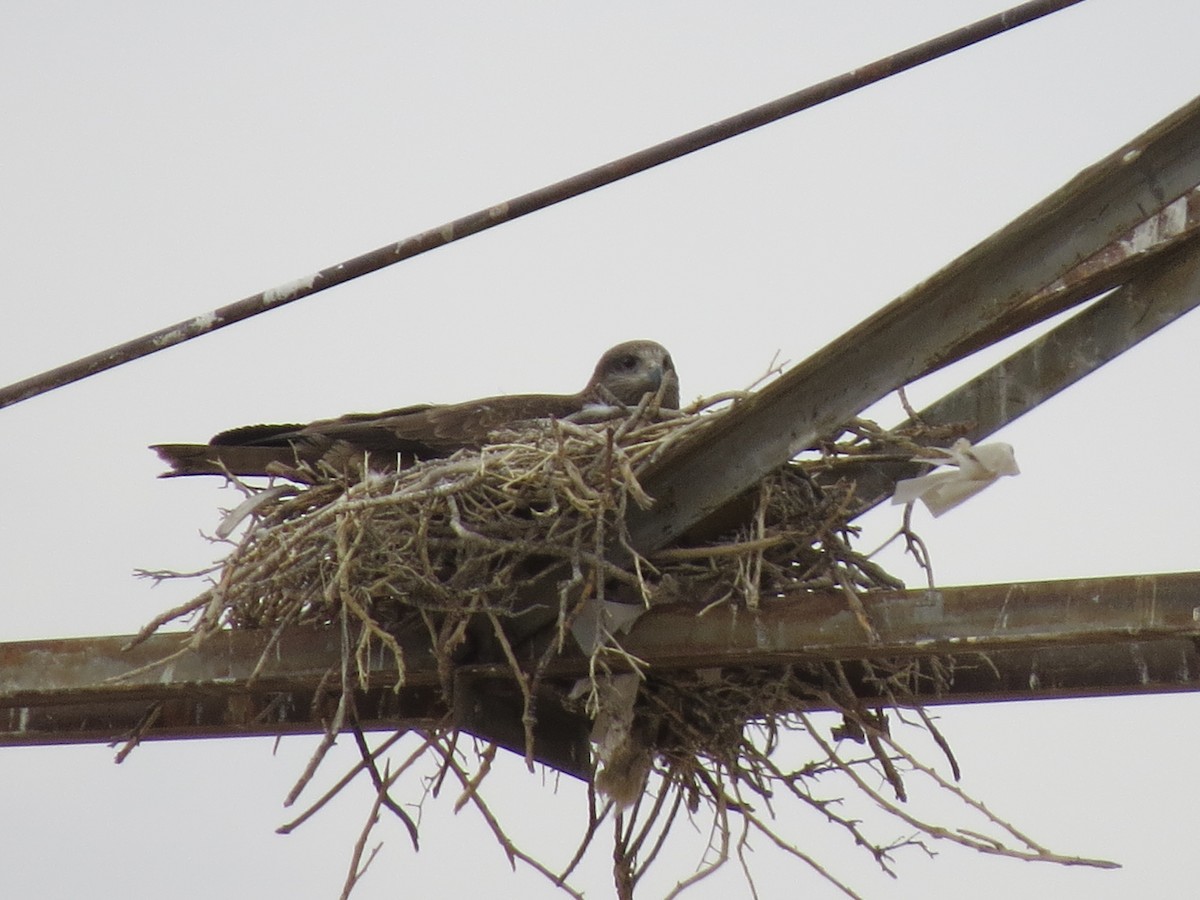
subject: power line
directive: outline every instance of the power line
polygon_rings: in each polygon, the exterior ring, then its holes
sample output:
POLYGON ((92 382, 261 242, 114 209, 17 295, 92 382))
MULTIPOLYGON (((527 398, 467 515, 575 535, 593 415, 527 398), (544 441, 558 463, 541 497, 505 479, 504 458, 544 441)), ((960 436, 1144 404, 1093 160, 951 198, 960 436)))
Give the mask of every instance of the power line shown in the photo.
POLYGON ((531 192, 481 210, 285 284, 77 360, 0 389, 0 409, 7 406, 208 333, 514 219, 612 183, 770 123, 956 51, 1075 4, 1082 0, 1033 0, 807 88, 531 192))

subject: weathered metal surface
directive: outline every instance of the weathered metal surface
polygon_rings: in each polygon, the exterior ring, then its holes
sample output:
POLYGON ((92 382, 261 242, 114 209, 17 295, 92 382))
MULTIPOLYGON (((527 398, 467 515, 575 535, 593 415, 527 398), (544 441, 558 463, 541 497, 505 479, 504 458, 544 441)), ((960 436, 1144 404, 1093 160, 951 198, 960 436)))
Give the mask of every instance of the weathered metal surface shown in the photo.
POLYGON ((1076 382, 1200 304, 1200 240, 1194 239, 1158 258, 1125 285, 1077 315, 920 413, 929 423, 973 422, 972 440, 978 440, 1019 417, 1076 382))
POLYGON ((1062 276, 1165 205, 1200 184, 1200 98, 1090 168, 997 233, 764 388, 708 430, 703 439, 682 446, 643 478, 643 488, 657 500, 651 510, 631 509, 628 520, 633 547, 643 553, 662 547, 875 401, 945 360, 951 347, 999 321, 1035 293, 1062 276))
POLYGON ((869 640, 840 593, 830 592, 763 601, 759 614, 719 607, 700 618, 687 608, 665 607, 648 612, 621 642, 627 651, 650 662, 652 669, 764 664, 813 659, 857 659, 999 650, 1016 645, 1023 648, 1116 643, 1165 637, 1200 636, 1200 573, 1181 573, 946 588, 932 593, 926 590, 868 593, 862 597, 864 609, 879 635, 879 642, 869 640))
POLYGON ((1161 255, 1189 241, 1200 231, 1200 188, 1195 188, 1147 219, 1017 307, 994 326, 980 331, 947 352, 944 364, 950 363, 1052 317, 1102 293, 1125 283, 1143 271, 1161 255))
POLYGON ((272 289, 254 295, 0 389, 0 408, 183 342, 348 281, 673 160, 783 118, 1080 2, 1076 0, 1033 0, 813 86, 534 191, 491 206, 272 289))
MULTIPOLYGON (((205 691, 202 686, 178 685, 160 691, 167 699, 133 699, 91 692, 89 702, 0 707, 0 745, 18 746, 121 742, 136 734, 145 740, 218 738, 320 733, 335 712, 337 697, 300 689, 271 692, 205 691)), ((429 728, 445 723, 447 712, 439 692, 417 689, 396 692, 385 688, 356 693, 358 724, 363 731, 394 730, 401 728, 429 728)))
MULTIPOLYGON (((718 607, 701 617, 684 605, 661 607, 648 612, 622 640, 625 649, 647 662, 650 673, 701 668, 758 668, 833 659, 843 660, 954 657, 954 680, 945 694, 923 698, 933 703, 1199 689, 1200 572, 949 588, 930 594, 926 590, 868 594, 863 602, 881 640, 869 643, 839 594, 809 594, 764 601, 758 614, 718 607)), ((337 696, 316 692, 323 675, 341 664, 338 629, 290 629, 258 682, 248 682, 261 653, 264 636, 250 631, 224 635, 162 669, 121 682, 111 679, 180 645, 178 635, 157 635, 129 655, 119 652, 127 638, 107 637, 0 644, 0 745, 70 743, 118 740, 143 723, 145 739, 313 732, 323 730, 337 696)), ((372 689, 357 694, 356 707, 364 730, 418 727, 446 719, 432 656, 416 637, 407 638, 405 690, 393 692, 395 670, 389 655, 373 657, 372 689)), ((459 670, 459 721, 468 731, 483 731, 520 752, 519 708, 508 671, 501 665, 468 665, 459 670)), ((537 757, 577 775, 586 771, 584 722, 548 705, 537 757)), ((553 664, 548 676, 561 686, 588 673, 587 659, 571 652, 553 664)))
MULTIPOLYGON (((524 697, 511 673, 487 667, 484 671, 464 667, 457 675, 454 692, 453 715, 455 724, 464 731, 483 737, 521 756, 526 754, 525 711, 524 697)), ((585 716, 564 708, 561 691, 544 689, 537 694, 533 740, 535 760, 585 780, 592 772, 590 741, 592 722, 585 716)))
MULTIPOLYGON (((918 413, 920 420, 930 425, 967 424, 966 437, 977 443, 1130 349, 1200 304, 1200 239, 1193 232, 1186 242, 1145 262, 1128 283, 918 413)), ((854 474, 860 514, 890 496, 897 480, 918 474, 922 467, 911 464, 868 465, 854 474)))
MULTIPOLYGON (((269 631, 225 631, 207 640, 201 652, 189 652, 161 666, 153 665, 186 645, 192 635, 164 633, 154 635, 129 650, 123 650, 132 638, 120 636, 0 643, 0 706, 15 706, 34 699, 44 703, 77 702, 91 693, 114 699, 164 698, 173 689, 199 690, 214 696, 246 689, 271 635, 269 631)), ((283 631, 253 683, 255 691, 268 692, 282 688, 314 691, 341 657, 341 634, 337 629, 291 629, 283 631)), ((413 669, 406 682, 416 687, 438 684, 433 657, 427 642, 413 635, 398 638, 413 669)), ((386 652, 377 651, 379 672, 387 672, 386 652)))
POLYGON ((1143 641, 1027 649, 1009 648, 982 655, 959 654, 954 657, 951 691, 936 695, 928 693, 920 697, 923 703, 960 703, 1060 699, 1190 691, 1200 690, 1200 655, 1195 638, 1178 639, 1164 638, 1143 641))
MULTIPOLYGON (((338 697, 330 688, 329 671, 340 665, 341 634, 338 629, 293 629, 283 632, 256 679, 250 680, 268 640, 268 632, 244 631, 222 633, 209 640, 199 652, 190 651, 161 666, 153 665, 186 645, 191 635, 157 634, 127 651, 128 636, 0 643, 0 742, 12 744, 107 742, 127 737, 154 710, 148 734, 156 738, 312 733, 331 717, 338 697)), ((395 670, 381 653, 376 656, 378 686, 359 693, 356 705, 361 727, 371 730, 403 722, 413 727, 445 719, 446 713, 428 643, 402 637, 406 657, 414 666, 401 692, 394 691, 395 670)))
POLYGON ((1195 234, 1200 225, 1200 186, 1161 208, 1159 212, 1143 221, 1092 257, 1073 269, 1063 277, 1035 295, 1029 302, 1034 305, 1047 297, 1075 291, 1078 285, 1087 285, 1087 293, 1094 293, 1097 286, 1101 290, 1119 283, 1124 271, 1123 266, 1130 261, 1168 249, 1179 241, 1195 234), (1098 276, 1109 283, 1091 281, 1098 276))

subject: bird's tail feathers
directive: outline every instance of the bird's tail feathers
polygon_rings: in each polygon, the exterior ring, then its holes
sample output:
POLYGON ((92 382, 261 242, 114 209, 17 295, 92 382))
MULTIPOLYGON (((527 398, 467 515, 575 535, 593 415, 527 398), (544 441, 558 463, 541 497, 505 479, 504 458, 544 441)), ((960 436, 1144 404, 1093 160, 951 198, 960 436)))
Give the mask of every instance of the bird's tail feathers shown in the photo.
POLYGON ((159 477, 205 475, 267 476, 278 473, 281 466, 288 468, 296 465, 297 461, 292 448, 217 446, 206 444, 159 444, 151 447, 171 469, 159 477))

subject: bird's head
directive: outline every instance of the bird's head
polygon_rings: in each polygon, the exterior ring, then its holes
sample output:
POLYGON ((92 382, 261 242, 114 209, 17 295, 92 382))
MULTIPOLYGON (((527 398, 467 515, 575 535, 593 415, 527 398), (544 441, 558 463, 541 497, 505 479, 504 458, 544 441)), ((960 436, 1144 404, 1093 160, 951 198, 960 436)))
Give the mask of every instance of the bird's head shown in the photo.
POLYGON ((615 401, 628 406, 638 405, 646 393, 657 393, 662 386, 661 407, 668 409, 679 409, 679 387, 677 375, 670 354, 661 344, 646 340, 637 340, 620 344, 608 350, 601 358, 584 392, 584 397, 604 403, 615 401))

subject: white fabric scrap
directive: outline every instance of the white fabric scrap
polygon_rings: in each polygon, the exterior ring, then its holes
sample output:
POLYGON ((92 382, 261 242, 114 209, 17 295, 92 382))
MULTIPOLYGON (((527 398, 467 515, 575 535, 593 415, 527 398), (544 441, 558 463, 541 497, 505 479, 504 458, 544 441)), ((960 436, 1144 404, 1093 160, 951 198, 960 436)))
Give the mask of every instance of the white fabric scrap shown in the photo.
POLYGON ((590 656, 600 647, 605 645, 608 637, 620 632, 628 633, 634 622, 647 610, 645 606, 638 604, 621 603, 592 599, 576 617, 571 626, 572 634, 584 653, 590 656))
POLYGON ((613 675, 599 683, 600 695, 600 710, 596 717, 590 737, 597 749, 597 757, 606 764, 616 751, 629 740, 634 716, 634 706, 640 681, 640 677, 635 672, 613 675))
POLYGON ((916 458, 912 461, 954 466, 958 468, 948 470, 944 469, 898 482, 892 498, 892 504, 905 504, 920 499, 934 516, 938 517, 981 491, 1002 476, 1015 476, 1020 472, 1011 444, 999 442, 975 446, 964 438, 959 438, 948 450, 940 451, 946 455, 944 460, 916 458))

